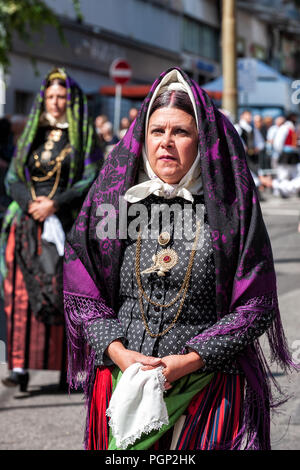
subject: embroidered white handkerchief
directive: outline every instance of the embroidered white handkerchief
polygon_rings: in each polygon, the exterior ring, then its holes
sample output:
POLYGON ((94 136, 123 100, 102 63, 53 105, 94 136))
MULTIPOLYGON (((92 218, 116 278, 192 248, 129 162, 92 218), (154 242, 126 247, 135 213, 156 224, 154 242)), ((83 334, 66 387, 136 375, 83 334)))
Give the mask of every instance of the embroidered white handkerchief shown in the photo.
POLYGON ((126 369, 117 385, 115 390, 112 395, 106 414, 110 417, 110 425, 118 448, 125 449, 139 439, 143 433, 149 434, 153 429, 159 429, 165 424, 169 422, 167 410, 163 396, 165 379, 162 373, 162 367, 146 371, 141 370, 142 364, 136 363, 126 369))

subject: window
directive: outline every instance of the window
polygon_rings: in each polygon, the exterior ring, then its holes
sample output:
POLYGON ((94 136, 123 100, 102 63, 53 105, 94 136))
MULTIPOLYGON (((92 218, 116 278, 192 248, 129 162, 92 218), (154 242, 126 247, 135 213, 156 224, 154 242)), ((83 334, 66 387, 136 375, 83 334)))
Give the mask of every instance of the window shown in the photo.
POLYGON ((29 112, 32 104, 33 98, 33 94, 29 92, 21 91, 17 90, 16 89, 15 94, 14 113, 17 114, 23 115, 27 115, 29 112))
POLYGON ((267 54, 266 53, 266 48, 263 47, 263 46, 256 44, 252 44, 250 47, 251 52, 253 57, 254 57, 265 62, 267 54))
POLYGON ((238 37, 237 40, 237 44, 236 48, 237 56, 238 57, 242 58, 245 57, 246 53, 246 42, 244 38, 240 37, 238 37))
POLYGON ((219 31, 212 27, 184 17, 183 24, 183 48, 186 52, 190 52, 204 57, 210 59, 217 61, 219 60, 219 31))

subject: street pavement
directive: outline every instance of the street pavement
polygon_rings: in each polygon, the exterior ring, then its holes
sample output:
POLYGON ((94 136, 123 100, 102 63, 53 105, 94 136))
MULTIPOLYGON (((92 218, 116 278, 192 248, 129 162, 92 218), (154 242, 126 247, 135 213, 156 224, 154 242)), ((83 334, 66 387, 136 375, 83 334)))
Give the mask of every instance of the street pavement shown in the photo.
MULTIPOLYGON (((57 387, 60 373, 51 371, 30 371, 31 377, 28 393, 23 394, 14 389, 5 388, 0 382, 0 450, 82 450, 85 419, 85 409, 83 396, 82 392, 72 393, 59 393, 57 387)), ((277 275, 280 308, 284 327, 289 346, 293 352, 295 360, 300 361, 300 235, 297 231, 300 209, 300 198, 282 199, 268 196, 266 201, 261 204, 266 224, 271 238, 277 275)), ((279 413, 273 414, 271 426, 272 448, 276 450, 300 450, 300 374, 295 372, 287 375, 275 365, 271 365, 271 369, 281 387, 291 396, 290 400, 281 407, 279 413)), ((7 364, 0 364, 0 379, 7 375, 7 364)), ((263 335, 261 342, 263 349, 268 352, 266 339, 263 335)), ((0 324, 3 329, 3 312, 0 324)), ((3 339, 3 330, 0 339, 3 339)))

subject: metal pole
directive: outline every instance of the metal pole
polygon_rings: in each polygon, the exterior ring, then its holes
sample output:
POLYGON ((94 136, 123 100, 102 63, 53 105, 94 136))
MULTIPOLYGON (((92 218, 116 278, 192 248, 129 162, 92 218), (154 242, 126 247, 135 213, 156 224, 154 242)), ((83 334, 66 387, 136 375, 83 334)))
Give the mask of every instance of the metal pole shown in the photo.
POLYGON ((4 67, 0 66, 0 117, 1 119, 4 115, 4 112, 6 100, 6 87, 4 77, 3 68, 4 67))
POLYGON ((114 131, 115 135, 118 135, 119 131, 120 118, 121 110, 122 87, 122 85, 118 84, 117 84, 116 83, 115 92, 115 99, 114 118, 114 131))
POLYGON ((238 100, 237 87, 236 47, 236 0, 222 0, 222 58, 223 80, 223 90, 222 107, 230 112, 235 123, 236 122, 237 116, 237 104, 238 100))

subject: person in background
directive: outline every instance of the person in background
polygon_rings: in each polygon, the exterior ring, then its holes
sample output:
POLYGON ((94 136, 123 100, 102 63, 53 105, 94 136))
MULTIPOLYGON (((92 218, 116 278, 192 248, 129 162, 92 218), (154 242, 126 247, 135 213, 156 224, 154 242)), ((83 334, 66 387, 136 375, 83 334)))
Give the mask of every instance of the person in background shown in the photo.
POLYGON ((128 117, 122 117, 120 124, 119 138, 122 139, 129 128, 130 126, 130 121, 128 117))
POLYGON ((266 140, 267 136, 267 133, 269 129, 273 124, 273 118, 270 116, 265 116, 264 118, 263 116, 262 122, 261 131, 265 140, 266 140))
POLYGON ((252 119, 252 113, 248 110, 244 110, 241 115, 239 122, 234 126, 238 133, 242 141, 246 155, 246 160, 251 174, 255 184, 259 191, 258 193, 260 200, 264 200, 263 199, 262 193, 265 189, 260 180, 260 177, 258 173, 259 166, 258 157, 258 148, 255 147, 255 132, 252 119))
POLYGON ((101 135, 101 130, 104 123, 108 121, 108 117, 106 115, 102 114, 103 115, 98 115, 95 119, 95 128, 97 135, 101 135))
POLYGON ((104 156, 106 145, 102 135, 102 127, 104 123, 108 121, 108 119, 107 115, 103 114, 102 115, 98 115, 95 119, 94 123, 95 127, 95 130, 98 138, 98 142, 103 153, 104 156))
POLYGON ((104 149, 104 158, 106 158, 115 144, 119 142, 118 136, 114 135, 112 123, 109 121, 105 121, 101 128, 101 133, 105 148, 104 149))
POLYGON ((266 145, 267 151, 269 155, 271 163, 271 167, 272 169, 276 169, 278 164, 278 156, 279 158, 278 152, 275 151, 274 146, 274 139, 277 132, 280 127, 285 121, 285 117, 283 116, 278 116, 275 120, 274 124, 268 129, 266 139, 266 145))
POLYGON ((269 176, 262 177, 261 180, 265 187, 273 189, 273 195, 279 195, 283 198, 286 198, 300 194, 300 175, 290 180, 286 179, 280 180, 276 178, 273 178, 269 176))
POLYGON ((270 164, 266 159, 265 144, 265 140, 263 123, 263 119, 259 114, 255 114, 253 118, 254 130, 254 146, 256 150, 258 162, 258 170, 270 168, 270 164))
POLYGON ((134 107, 132 107, 129 111, 129 115, 128 115, 130 123, 132 123, 136 118, 138 114, 138 109, 134 107))
POLYGON ((19 386, 22 392, 27 390, 30 369, 57 370, 61 372, 59 385, 62 390, 66 385, 66 358, 65 325, 63 311, 62 288, 63 275, 62 271, 65 234, 69 231, 80 208, 84 197, 98 173, 102 159, 102 155, 98 147, 93 126, 89 119, 87 108, 87 100, 81 89, 63 69, 58 68, 51 71, 46 77, 37 96, 23 132, 17 143, 15 153, 6 176, 6 186, 8 194, 13 200, 9 206, 3 221, 0 244, 0 264, 7 324, 7 343, 9 375, 1 382, 8 387, 19 386))
POLYGON ((277 179, 280 181, 293 179, 299 176, 299 169, 300 157, 298 143, 298 139, 296 131, 297 116, 294 112, 286 116, 286 120, 279 128, 274 137, 273 144, 274 149, 278 154, 277 179))
POLYGON ((300 123, 297 123, 296 128, 297 141, 297 145, 300 149, 300 123))
POLYGON ((246 153, 247 161, 249 167, 256 175, 258 171, 258 165, 257 150, 255 149, 254 138, 254 131, 252 115, 251 111, 245 110, 241 113, 239 121, 235 126, 236 129, 242 140, 243 141, 246 153))

